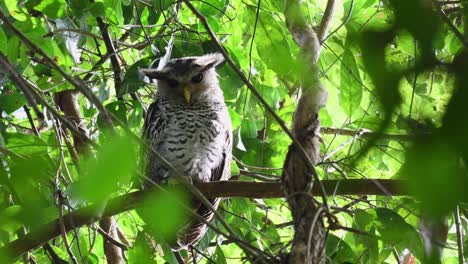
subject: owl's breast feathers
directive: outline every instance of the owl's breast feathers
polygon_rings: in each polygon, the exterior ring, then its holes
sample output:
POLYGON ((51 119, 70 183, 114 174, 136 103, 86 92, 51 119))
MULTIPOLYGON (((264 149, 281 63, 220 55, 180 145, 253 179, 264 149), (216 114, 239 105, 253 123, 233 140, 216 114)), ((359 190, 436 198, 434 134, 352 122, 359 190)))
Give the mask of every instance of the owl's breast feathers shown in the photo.
MULTIPOLYGON (((204 182, 216 180, 223 180, 228 177, 231 158, 231 125, 226 106, 222 103, 217 102, 194 105, 174 104, 164 100, 158 100, 150 106, 145 120, 144 135, 149 145, 167 160, 181 173, 204 182)), ((154 181, 160 182, 165 178, 172 176, 162 167, 160 163, 149 155, 147 166, 147 172, 154 181)))

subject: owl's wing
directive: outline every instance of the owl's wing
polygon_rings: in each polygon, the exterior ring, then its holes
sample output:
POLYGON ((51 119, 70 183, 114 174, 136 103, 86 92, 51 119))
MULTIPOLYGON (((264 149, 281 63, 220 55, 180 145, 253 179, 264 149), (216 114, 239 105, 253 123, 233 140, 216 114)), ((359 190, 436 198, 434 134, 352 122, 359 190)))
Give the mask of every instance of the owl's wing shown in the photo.
MULTIPOLYGON (((147 111, 145 116, 142 137, 144 144, 141 148, 142 166, 142 170, 146 177, 147 177, 154 181, 159 182, 159 180, 164 174, 166 170, 159 162, 154 155, 150 148, 152 147, 152 139, 157 138, 161 131, 161 111, 159 107, 158 101, 156 101, 150 105, 147 111)), ((143 181, 145 186, 150 186, 149 181, 143 181)))
POLYGON ((230 174, 230 165, 232 158, 232 134, 230 131, 226 131, 225 136, 224 146, 223 149, 224 149, 223 154, 222 152, 223 157, 218 165, 212 169, 211 178, 210 176, 210 181, 215 181, 226 180, 229 178, 230 174))
POLYGON ((144 119, 143 134, 143 139, 146 140, 150 139, 152 134, 158 131, 154 131, 158 124, 160 117, 158 113, 160 112, 157 101, 154 101, 149 107, 147 111, 144 119))

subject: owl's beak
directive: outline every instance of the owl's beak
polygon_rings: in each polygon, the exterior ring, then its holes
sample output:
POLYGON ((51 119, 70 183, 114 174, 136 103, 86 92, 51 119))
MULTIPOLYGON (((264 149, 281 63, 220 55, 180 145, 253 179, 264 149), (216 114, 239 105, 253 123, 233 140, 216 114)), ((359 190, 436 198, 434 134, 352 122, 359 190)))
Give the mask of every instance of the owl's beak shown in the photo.
POLYGON ((191 90, 190 92, 189 87, 185 87, 183 90, 184 97, 186 101, 187 104, 190 104, 191 100, 191 90))

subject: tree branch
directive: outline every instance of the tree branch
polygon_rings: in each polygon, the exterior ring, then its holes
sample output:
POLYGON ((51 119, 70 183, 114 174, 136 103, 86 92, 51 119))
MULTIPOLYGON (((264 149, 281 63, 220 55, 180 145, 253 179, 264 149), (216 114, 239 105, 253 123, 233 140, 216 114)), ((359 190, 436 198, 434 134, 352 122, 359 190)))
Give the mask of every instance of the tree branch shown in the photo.
POLYGON ((334 12, 336 4, 336 0, 329 0, 327 3, 326 9, 323 16, 319 29, 317 31, 318 38, 320 42, 322 42, 327 34, 330 27, 334 12))
MULTIPOLYGON (((62 220, 66 232, 85 225, 89 225, 99 221, 99 219, 115 215, 137 208, 144 199, 151 192, 148 190, 129 193, 109 200, 105 210, 100 214, 101 205, 93 205, 82 208, 63 216, 62 220)), ((268 183, 246 182, 225 181, 223 182, 213 182, 196 184, 199 190, 208 198, 222 197, 226 198, 233 197, 258 198, 282 198, 284 195, 280 183, 268 183)), ((402 180, 375 180, 358 179, 354 180, 322 180, 327 193, 335 193, 335 195, 406 195, 408 194, 404 187, 407 184, 402 180)), ((55 220, 40 227, 0 249, 0 255, 8 262, 12 262, 26 252, 31 250, 60 235, 61 233, 60 224, 60 220, 55 220)), ((314 195, 321 194, 316 185, 311 192, 314 195)))
MULTIPOLYGON (((375 137, 378 132, 371 131, 366 129, 357 130, 347 129, 336 128, 326 127, 322 127, 321 126, 320 133, 325 134, 332 134, 346 136, 358 136, 362 138, 371 138, 375 137)), ((401 141, 410 141, 416 139, 417 135, 407 134, 395 134, 389 133, 387 134, 380 134, 378 138, 382 139, 401 141)))
MULTIPOLYGON (((108 24, 104 23, 101 17, 97 17, 96 19, 99 27, 101 31, 105 45, 107 50, 107 55, 105 56, 110 58, 110 59, 114 75, 114 80, 115 90, 116 94, 119 94, 122 87, 121 68, 120 63, 111 38, 108 29, 108 24)), ((120 101, 123 98, 119 97, 120 101)))
MULTIPOLYGON (((110 35, 108 29, 108 25, 103 21, 101 17, 96 18, 99 29, 100 28, 107 51, 108 56, 110 59, 114 75, 114 83, 115 93, 119 94, 122 88, 121 68, 119 60, 116 52, 110 35)), ((124 257, 123 249, 119 247, 109 239, 104 239, 103 248, 104 246, 104 252, 108 264, 117 264, 124 263, 124 257)), ((102 233, 106 234, 109 238, 114 239, 118 236, 117 233, 118 225, 115 219, 111 218, 102 218, 99 224, 102 229, 102 233)), ((123 97, 119 96, 121 97, 117 97, 118 100, 123 100, 123 97)))
POLYGON ((311 264, 318 264, 325 263, 325 246, 327 234, 322 214, 327 214, 330 226, 336 225, 335 218, 331 215, 327 202, 327 192, 324 185, 319 178, 314 168, 320 157, 320 147, 319 138, 320 124, 319 113, 321 108, 325 106, 328 96, 327 92, 320 80, 319 70, 316 64, 321 50, 320 40, 326 35, 334 12, 335 0, 328 0, 327 7, 318 32, 315 32, 305 19, 302 13, 300 0, 286 0, 284 13, 287 27, 294 40, 301 50, 297 60, 301 70, 298 74, 302 93, 294 114, 292 132, 298 140, 298 144, 290 144, 283 168, 282 184, 292 215, 294 226, 294 236, 287 263, 292 264, 298 263, 311 264), (322 205, 316 199, 311 199, 311 189, 317 186, 322 190, 322 205), (310 161, 302 157, 301 151, 305 152, 310 161), (301 150, 296 146, 303 146, 301 150))

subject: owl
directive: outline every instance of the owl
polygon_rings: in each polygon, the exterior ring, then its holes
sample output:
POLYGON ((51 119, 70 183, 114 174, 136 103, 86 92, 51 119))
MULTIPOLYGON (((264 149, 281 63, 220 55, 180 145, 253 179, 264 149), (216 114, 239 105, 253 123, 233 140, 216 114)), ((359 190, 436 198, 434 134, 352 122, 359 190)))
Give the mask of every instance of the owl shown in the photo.
MULTIPOLYGON (((153 149, 173 165, 177 171, 188 177, 193 182, 204 182, 226 180, 230 174, 230 170, 232 143, 231 121, 224 100, 223 93, 219 85, 215 68, 224 60, 222 54, 216 53, 195 57, 185 57, 171 60, 161 69, 141 69, 142 73, 151 79, 156 79, 158 88, 155 101, 151 104, 145 117, 143 132, 143 138, 153 149)), ((174 250, 185 249, 199 240, 207 230, 207 225, 199 221, 194 220, 177 234, 177 244, 172 246, 174 250)), ((163 184, 175 176, 157 160, 151 152, 147 151, 143 158, 145 164, 146 176, 158 184, 163 184)), ((193 204, 195 212, 209 222, 213 217, 214 213, 198 201, 193 204)), ((211 199, 210 202, 215 209, 219 206, 220 199, 211 199)))

